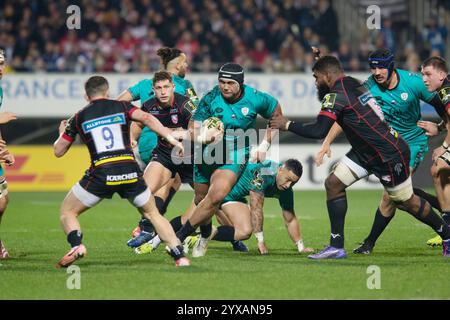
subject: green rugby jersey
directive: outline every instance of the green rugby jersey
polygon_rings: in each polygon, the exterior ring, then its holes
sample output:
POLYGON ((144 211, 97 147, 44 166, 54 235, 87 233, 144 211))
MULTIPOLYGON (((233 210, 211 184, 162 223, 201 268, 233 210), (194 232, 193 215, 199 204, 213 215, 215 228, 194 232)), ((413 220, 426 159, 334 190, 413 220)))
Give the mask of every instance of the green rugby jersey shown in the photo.
POLYGON ((224 202, 235 201, 242 201, 252 191, 260 193, 268 198, 278 198, 281 209, 286 210, 293 211, 294 207, 294 200, 292 187, 286 190, 280 190, 277 188, 276 179, 278 168, 282 166, 282 164, 269 160, 267 160, 261 163, 248 163, 248 164, 237 182, 225 199, 224 202))
MULTIPOLYGON (((238 135, 229 135, 226 130, 231 129, 236 130, 241 129, 245 131, 251 128, 253 128, 258 114, 267 119, 271 117, 277 106, 278 102, 275 98, 266 93, 245 85, 243 87, 244 92, 240 99, 231 103, 225 100, 221 94, 218 84, 213 89, 206 94, 201 100, 193 116, 194 121, 203 121, 211 117, 217 117, 223 122, 225 131, 224 138, 224 147, 236 151, 244 150, 247 156, 249 151, 248 138, 243 144, 238 135)), ((207 150, 208 146, 203 149, 207 150)))
POLYGON ((377 83, 372 75, 365 83, 365 85, 382 109, 385 119, 408 143, 408 144, 426 142, 427 138, 425 131, 417 126, 417 121, 421 120, 420 100, 426 102, 430 102, 434 97, 435 93, 430 93, 427 89, 423 82, 421 75, 400 69, 396 69, 399 81, 396 87, 390 90, 384 88, 377 83))

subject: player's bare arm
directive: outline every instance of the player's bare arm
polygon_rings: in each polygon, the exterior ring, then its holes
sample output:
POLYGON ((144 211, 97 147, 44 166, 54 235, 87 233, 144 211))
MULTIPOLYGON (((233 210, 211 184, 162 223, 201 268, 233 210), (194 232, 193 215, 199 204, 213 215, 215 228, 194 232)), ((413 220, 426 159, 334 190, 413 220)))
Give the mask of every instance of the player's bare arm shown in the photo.
POLYGON ((300 229, 300 226, 297 219, 295 212, 290 210, 283 210, 282 213, 286 228, 292 241, 296 244, 299 252, 306 252, 304 253, 312 252, 315 250, 313 249, 308 247, 304 247, 304 246, 300 229))
MULTIPOLYGON (((270 128, 269 123, 266 128, 265 134, 263 139, 257 148, 256 148, 251 151, 250 162, 261 162, 265 160, 265 158, 266 154, 269 149, 274 138, 277 133, 277 131, 270 128)), ((273 113, 271 118, 276 117, 283 116, 282 112, 281 105, 278 103, 273 113)))
POLYGON ((264 218, 263 215, 264 197, 261 193, 250 191, 250 208, 253 231, 257 239, 258 243, 258 251, 263 255, 268 254, 268 250, 264 242, 263 233, 263 222, 264 218))
POLYGON ((126 101, 129 102, 133 101, 132 95, 131 94, 127 88, 126 90, 125 90, 118 96, 116 100, 122 101, 126 101))
POLYGON ((10 112, 1 112, 0 115, 0 124, 5 124, 9 122, 17 119, 17 116, 14 114, 10 112))
POLYGON ((315 159, 315 163, 318 168, 323 162, 323 159, 326 154, 330 159, 331 155, 331 145, 337 137, 341 134, 343 130, 342 129, 339 125, 338 123, 334 123, 328 134, 323 141, 321 150, 316 154, 315 159))
POLYGON ((60 123, 59 128, 59 136, 57 140, 55 141, 54 146, 54 153, 57 158, 64 156, 66 153, 70 148, 74 140, 70 141, 68 140, 63 137, 68 121, 63 119, 60 123))

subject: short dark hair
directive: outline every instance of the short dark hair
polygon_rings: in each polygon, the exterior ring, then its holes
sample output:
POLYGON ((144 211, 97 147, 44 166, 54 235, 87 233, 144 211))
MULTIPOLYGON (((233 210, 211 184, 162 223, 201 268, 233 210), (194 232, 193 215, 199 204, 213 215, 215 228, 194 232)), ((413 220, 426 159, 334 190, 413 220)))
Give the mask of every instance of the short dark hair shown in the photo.
POLYGON ((169 62, 183 54, 183 51, 177 48, 161 47, 163 48, 158 49, 157 51, 157 55, 161 58, 161 62, 166 70, 169 62))
POLYGON ((284 166, 287 170, 291 171, 297 176, 298 176, 300 179, 303 173, 303 167, 301 163, 301 162, 296 159, 289 159, 284 162, 284 166))
POLYGON ((318 59, 313 66, 312 69, 313 73, 315 71, 323 73, 329 72, 332 73, 341 73, 344 71, 340 62, 336 57, 328 55, 329 56, 324 56, 318 59))
POLYGON ((109 88, 109 85, 107 79, 101 76, 92 76, 86 81, 85 86, 85 90, 86 94, 89 98, 92 97, 97 96, 95 95, 105 94, 109 88))
POLYGON ((440 71, 445 71, 443 72, 448 73, 448 69, 446 61, 443 58, 435 56, 433 57, 431 57, 425 60, 422 66, 424 68, 430 66, 440 71))
POLYGON ((160 81, 167 80, 172 83, 172 77, 171 73, 168 72, 163 70, 164 71, 159 71, 155 73, 152 82, 153 80, 153 85, 155 85, 155 83, 160 81))

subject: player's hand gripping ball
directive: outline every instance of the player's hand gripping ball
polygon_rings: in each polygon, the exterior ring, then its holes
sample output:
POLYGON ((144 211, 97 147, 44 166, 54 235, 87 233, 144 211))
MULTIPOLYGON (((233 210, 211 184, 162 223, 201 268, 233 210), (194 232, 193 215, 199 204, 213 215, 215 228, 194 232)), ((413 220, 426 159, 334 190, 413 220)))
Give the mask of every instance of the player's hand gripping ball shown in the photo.
POLYGON ((222 140, 223 139, 224 131, 224 125, 222 121, 218 118, 216 117, 211 117, 203 121, 200 134, 201 142, 204 144, 209 144, 213 142, 218 142, 222 140))

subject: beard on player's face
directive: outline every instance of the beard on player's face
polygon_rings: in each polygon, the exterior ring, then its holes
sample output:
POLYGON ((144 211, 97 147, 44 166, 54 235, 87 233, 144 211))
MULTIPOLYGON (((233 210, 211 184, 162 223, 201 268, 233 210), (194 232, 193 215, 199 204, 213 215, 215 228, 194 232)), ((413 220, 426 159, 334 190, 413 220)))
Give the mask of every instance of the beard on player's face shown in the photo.
POLYGON ((322 101, 326 95, 327 94, 332 90, 330 88, 324 81, 317 84, 317 94, 319 101, 322 101))

